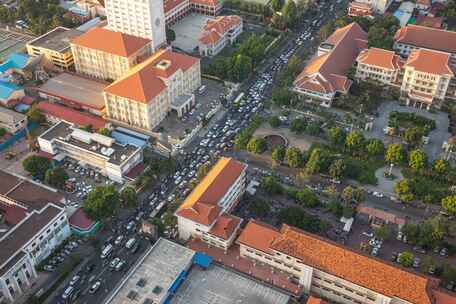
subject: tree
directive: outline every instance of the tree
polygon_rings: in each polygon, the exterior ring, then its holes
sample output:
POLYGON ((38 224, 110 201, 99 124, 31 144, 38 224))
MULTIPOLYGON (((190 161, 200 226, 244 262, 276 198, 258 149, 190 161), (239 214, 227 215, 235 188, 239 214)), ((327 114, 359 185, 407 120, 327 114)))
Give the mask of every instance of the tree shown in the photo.
POLYGON ((451 196, 444 197, 441 202, 442 207, 448 212, 452 214, 456 214, 456 195, 449 195, 451 196))
POLYGON ((274 88, 272 92, 272 100, 276 106, 287 106, 291 104, 294 97, 293 93, 286 87, 277 87, 279 88, 274 88))
POLYGON ((297 18, 297 10, 296 5, 294 1, 287 1, 285 5, 283 6, 282 11, 282 15, 285 21, 286 26, 288 27, 292 27, 296 24, 297 18))
POLYGON ((367 144, 366 147, 367 152, 370 157, 374 157, 383 155, 384 151, 385 151, 385 147, 382 141, 379 139, 373 138, 375 139, 370 139, 367 144))
POLYGON ((83 126, 82 125, 81 129, 88 132, 92 132, 93 130, 93 126, 91 124, 87 124, 83 126))
POLYGON ((342 212, 342 216, 347 219, 352 218, 354 216, 355 212, 354 208, 350 206, 347 205, 343 207, 342 212))
POLYGON ((437 173, 441 175, 446 175, 444 174, 448 173, 449 165, 448 161, 447 161, 443 159, 436 159, 433 164, 433 170, 437 173))
POLYGON ((264 217, 269 213, 271 208, 271 204, 268 202, 260 200, 255 200, 249 204, 249 209, 259 217, 264 217))
POLYGON ((351 203, 353 201, 355 189, 351 186, 348 186, 344 188, 341 194, 341 198, 347 203, 351 203))
POLYGON ((283 189, 281 184, 279 183, 278 182, 275 177, 271 176, 267 176, 262 179, 261 186, 262 187, 264 191, 270 194, 279 194, 283 192, 283 189))
POLYGON ((307 134, 315 136, 319 135, 321 129, 319 124, 315 122, 312 122, 307 125, 305 130, 307 134))
POLYGON ((5 128, 0 127, 0 138, 4 136, 5 134, 6 136, 7 130, 5 128))
POLYGON ((175 42, 176 36, 176 35, 175 31, 170 28, 167 28, 166 31, 166 39, 168 44, 171 44, 174 40, 175 42))
POLYGON ((290 130, 295 133, 298 134, 299 134, 305 131, 306 130, 307 122, 302 118, 297 118, 293 120, 292 119, 290 126, 290 130))
POLYGON ((46 183, 54 187, 61 189, 64 187, 65 183, 68 179, 68 175, 63 168, 59 167, 58 168, 52 169, 48 169, 45 174, 45 183, 46 183))
POLYGON ((101 128, 96 132, 98 133, 105 136, 110 136, 110 132, 111 133, 109 129, 107 128, 101 128))
POLYGON ((363 147, 365 139, 363 134, 359 131, 356 130, 351 132, 347 135, 345 142, 345 144, 349 151, 350 151, 355 154, 361 151, 363 147))
POLYGON ((342 146, 345 142, 346 137, 346 133, 345 131, 338 127, 333 127, 328 130, 327 134, 330 144, 334 147, 338 147, 342 146))
POLYGON ((133 208, 137 206, 138 200, 137 194, 135 189, 129 185, 122 190, 120 194, 120 198, 124 206, 128 208, 133 208))
POLYGON ((305 189, 296 192, 295 198, 297 202, 305 207, 311 208, 315 207, 319 204, 319 200, 317 195, 310 189, 308 188, 303 188, 305 189))
POLYGON ((116 188, 112 185, 108 186, 100 186, 89 192, 84 204, 84 210, 89 217, 94 220, 101 220, 107 217, 112 216, 115 214, 119 206, 120 200, 119 194, 116 188))
POLYGON ((247 145, 247 150, 250 152, 258 154, 260 154, 267 150, 267 145, 265 140, 266 139, 253 137, 254 138, 251 138, 247 145))
POLYGON ((301 151, 297 148, 293 147, 289 147, 286 151, 285 159, 290 167, 295 168, 300 167, 302 164, 302 158, 301 151))
POLYGON ((407 267, 413 266, 412 265, 414 260, 414 256, 413 253, 406 251, 405 251, 401 253, 399 257, 399 262, 402 266, 407 267))
POLYGON ((252 58, 248 56, 240 54, 239 54, 234 57, 234 62, 232 70, 232 75, 234 80, 238 81, 242 81, 248 77, 253 69, 252 58))
POLYGON ((276 116, 271 116, 269 120, 269 125, 270 123, 271 127, 276 128, 280 126, 281 124, 281 123, 280 119, 276 116))
POLYGON ((272 152, 271 156, 274 161, 278 163, 280 163, 284 160, 286 151, 283 145, 275 145, 272 150, 272 152))
POLYGON ((281 210, 278 217, 281 223, 285 223, 291 226, 297 227, 304 230, 315 233, 320 231, 322 226, 321 227, 321 222, 318 217, 309 214, 299 207, 289 207, 281 210))
POLYGON ((48 158, 40 156, 34 155, 27 157, 22 163, 23 168, 33 176, 41 180, 43 180, 47 171, 51 168, 51 162, 48 158))
POLYGON ((402 144, 389 144, 387 148, 385 155, 385 160, 388 162, 396 165, 404 161, 404 149, 402 144))
POLYGON ((315 148, 317 149, 312 150, 309 159, 306 164, 305 168, 305 172, 308 174, 312 174, 319 173, 322 169, 322 150, 319 148, 315 148))
POLYGON ((403 234, 407 237, 408 242, 412 244, 416 244, 418 242, 419 234, 419 230, 418 225, 408 223, 403 226, 401 232, 402 230, 403 234))
POLYGON ((424 136, 422 128, 414 127, 410 127, 412 128, 407 128, 403 134, 401 135, 405 142, 412 146, 414 146, 418 145, 421 141, 423 134, 424 136))
POLYGON ((376 237, 385 241, 390 239, 391 235, 391 230, 388 225, 384 225, 380 227, 376 229, 375 228, 375 233, 376 237))
POLYGON ((420 170, 424 169, 427 165, 427 155, 422 150, 416 149, 417 150, 410 151, 408 156, 409 162, 409 167, 413 169, 414 170, 420 170))
POLYGON ((283 0, 272 0, 271 2, 271 6, 274 11, 279 11, 281 10, 283 6, 285 1, 283 0))
POLYGON ((203 164, 203 165, 199 167, 197 171, 197 175, 196 175, 198 180, 202 180, 208 173, 210 169, 209 165, 207 164, 203 164))
POLYGON ((29 121, 32 122, 39 124, 45 122, 45 118, 44 116, 39 109, 34 106, 33 106, 28 110, 27 115, 29 121))
POLYGON ((400 200, 406 202, 412 201, 415 197, 413 193, 413 186, 411 180, 407 179, 402 179, 404 180, 399 181, 395 184, 394 189, 395 193, 398 194, 400 200))
POLYGON ((346 165, 343 159, 338 159, 334 161, 333 161, 330 166, 329 168, 329 172, 331 176, 335 179, 340 180, 344 175, 346 169, 346 165))
POLYGON ((333 21, 329 21, 329 22, 322 26, 319 31, 319 37, 320 41, 324 41, 334 32, 335 28, 334 22, 333 21))

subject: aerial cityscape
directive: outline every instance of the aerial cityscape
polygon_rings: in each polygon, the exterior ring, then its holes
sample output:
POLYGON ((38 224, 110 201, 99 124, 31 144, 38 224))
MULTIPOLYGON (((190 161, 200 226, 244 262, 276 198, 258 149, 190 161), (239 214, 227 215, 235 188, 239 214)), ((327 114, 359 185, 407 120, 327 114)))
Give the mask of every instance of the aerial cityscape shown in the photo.
POLYGON ((0 304, 456 304, 456 0, 0 0, 0 304))

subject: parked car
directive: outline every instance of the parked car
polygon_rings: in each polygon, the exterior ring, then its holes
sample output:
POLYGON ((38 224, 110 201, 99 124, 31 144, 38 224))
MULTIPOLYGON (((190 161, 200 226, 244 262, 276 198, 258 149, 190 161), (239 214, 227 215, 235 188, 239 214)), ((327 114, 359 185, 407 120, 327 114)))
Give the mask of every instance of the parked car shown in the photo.
POLYGON ((69 285, 72 286, 73 286, 82 278, 78 275, 75 275, 70 281, 69 285))
POLYGON ((97 280, 99 281, 97 281, 91 286, 89 290, 89 294, 95 294, 99 289, 101 285, 101 281, 97 280))

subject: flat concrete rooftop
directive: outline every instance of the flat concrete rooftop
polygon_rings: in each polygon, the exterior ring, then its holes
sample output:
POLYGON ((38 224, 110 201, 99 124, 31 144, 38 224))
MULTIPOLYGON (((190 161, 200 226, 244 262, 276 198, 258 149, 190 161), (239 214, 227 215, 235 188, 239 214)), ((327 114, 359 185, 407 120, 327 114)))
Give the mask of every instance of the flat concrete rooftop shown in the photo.
POLYGON ((59 52, 63 52, 70 48, 70 41, 74 38, 82 34, 82 32, 75 29, 70 29, 63 27, 58 27, 29 42, 29 44, 33 46, 38 47, 44 48, 59 52))
POLYGON ((288 303, 290 296, 247 277, 236 273, 217 265, 213 264, 206 270, 197 267, 193 267, 189 275, 178 289, 177 292, 171 300, 169 304, 284 304, 288 303))
POLYGON ((62 99, 71 103, 75 103, 83 107, 89 107, 98 110, 102 110, 105 105, 103 95, 103 90, 109 84, 107 83, 67 73, 62 73, 50 79, 40 87, 40 91, 46 94, 62 99))
POLYGON ((111 298, 105 303, 114 304, 137 303, 147 303, 148 299, 153 301, 149 303, 160 303, 167 295, 168 290, 182 271, 187 269, 191 264, 195 252, 183 246, 162 238, 160 238, 145 256, 143 261, 139 262, 139 266, 130 273, 125 280, 119 290, 115 291, 111 298))

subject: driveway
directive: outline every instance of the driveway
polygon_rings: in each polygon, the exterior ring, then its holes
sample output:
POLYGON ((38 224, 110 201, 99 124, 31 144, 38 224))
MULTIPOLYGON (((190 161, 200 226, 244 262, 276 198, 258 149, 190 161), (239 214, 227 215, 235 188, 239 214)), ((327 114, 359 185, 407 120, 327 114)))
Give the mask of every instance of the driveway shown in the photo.
POLYGON ((388 124, 389 116, 390 112, 395 111, 414 113, 433 120, 436 122, 436 129, 429 133, 430 140, 429 144, 422 146, 423 150, 427 153, 429 160, 434 160, 438 158, 442 152, 442 144, 450 137, 450 133, 448 132, 449 120, 447 114, 443 112, 432 113, 424 109, 420 109, 408 106, 401 105, 396 102, 386 102, 381 104, 378 110, 379 116, 374 121, 372 131, 364 131, 366 138, 377 138, 382 139, 385 144, 396 143, 401 142, 401 139, 397 137, 392 137, 384 134, 383 130, 388 124))

